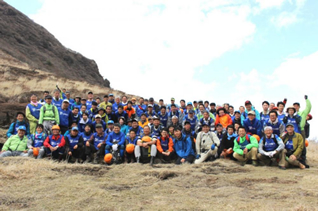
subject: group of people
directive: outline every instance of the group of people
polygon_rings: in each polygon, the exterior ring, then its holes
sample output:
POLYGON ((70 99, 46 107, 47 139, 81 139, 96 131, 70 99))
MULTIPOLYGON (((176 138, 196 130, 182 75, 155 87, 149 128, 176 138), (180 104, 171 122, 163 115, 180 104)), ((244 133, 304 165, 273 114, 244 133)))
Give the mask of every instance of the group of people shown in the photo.
POLYGON ((309 125, 311 106, 310 100, 305 95, 306 105, 304 110, 300 111, 300 103, 297 102, 286 108, 287 99, 276 104, 266 101, 262 102, 262 111, 258 112, 253 104, 249 100, 237 110, 229 104, 218 105, 204 101, 185 102, 185 100, 181 100, 179 106, 172 97, 171 103, 166 105, 162 99, 156 104, 153 98, 145 99, 141 97, 129 99, 125 96, 116 97, 112 94, 104 95, 103 99, 95 98, 93 92, 88 92, 87 99, 76 97, 72 99, 69 91, 56 88, 52 96, 45 90, 43 98, 38 101, 37 95, 32 95, 24 113, 18 111, 15 121, 11 124, 7 133, 7 139, 0 153, 0 157, 17 156, 33 157, 40 159, 45 157, 56 160, 71 162, 105 163, 109 164, 126 162, 149 163, 174 163, 178 164, 189 163, 199 164, 221 158, 234 160, 243 165, 250 163, 255 166, 260 164, 267 165, 277 165, 281 169, 294 166, 304 169, 309 167, 306 162, 306 139, 309 135, 309 125))

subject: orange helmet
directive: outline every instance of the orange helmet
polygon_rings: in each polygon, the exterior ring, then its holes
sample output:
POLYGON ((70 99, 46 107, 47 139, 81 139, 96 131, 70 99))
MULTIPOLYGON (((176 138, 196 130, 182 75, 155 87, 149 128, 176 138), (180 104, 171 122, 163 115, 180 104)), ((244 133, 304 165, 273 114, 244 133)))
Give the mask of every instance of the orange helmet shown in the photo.
POLYGON ((258 135, 254 134, 255 135, 251 135, 256 138, 258 142, 260 141, 260 137, 258 135))
POLYGON ((135 148, 134 144, 128 144, 126 147, 127 154, 128 153, 130 154, 134 152, 134 148, 135 148))
POLYGON ((308 147, 309 143, 309 141, 307 140, 305 140, 305 146, 308 147))
POLYGON ((60 130, 60 127, 57 125, 53 125, 52 128, 52 130, 60 130))
POLYGON ((33 148, 33 156, 37 157, 39 155, 39 151, 38 148, 33 148))
POLYGON ((142 142, 151 142, 152 141, 151 137, 147 136, 145 136, 142 138, 142 142))
POLYGON ((112 154, 110 153, 106 154, 104 157, 104 161, 108 164, 110 164, 112 160, 112 154))

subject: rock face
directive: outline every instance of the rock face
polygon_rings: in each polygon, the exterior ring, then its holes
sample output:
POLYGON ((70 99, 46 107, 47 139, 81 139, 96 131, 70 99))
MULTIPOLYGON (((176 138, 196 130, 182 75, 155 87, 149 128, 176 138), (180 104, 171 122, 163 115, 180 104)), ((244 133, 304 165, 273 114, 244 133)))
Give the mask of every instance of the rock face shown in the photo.
POLYGON ((2 55, 10 56, 16 60, 27 64, 30 69, 39 69, 56 75, 68 79, 79 81, 85 81, 91 84, 98 84, 104 87, 110 87, 110 82, 102 77, 99 72, 97 65, 94 60, 87 59, 79 53, 73 51, 64 47, 58 40, 43 27, 35 23, 25 15, 1 0, 0 1, 0 50, 2 50, 2 55))

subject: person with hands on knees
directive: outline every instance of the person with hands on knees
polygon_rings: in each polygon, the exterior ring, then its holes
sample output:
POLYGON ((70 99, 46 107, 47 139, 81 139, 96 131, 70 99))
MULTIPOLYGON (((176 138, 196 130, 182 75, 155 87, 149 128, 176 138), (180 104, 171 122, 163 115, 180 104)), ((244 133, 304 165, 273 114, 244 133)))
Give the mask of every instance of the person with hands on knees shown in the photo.
POLYGON ((105 145, 107 137, 107 133, 105 131, 104 133, 103 125, 101 124, 96 124, 96 131, 86 143, 85 148, 86 162, 91 162, 92 159, 94 157, 94 158, 93 162, 94 164, 98 164, 100 161, 100 157, 101 159, 104 155, 105 151, 105 145), (96 154, 95 158, 94 155, 96 152, 96 154))
POLYGON ((124 133, 120 131, 120 126, 117 122, 115 125, 114 123, 114 130, 108 136, 106 142, 105 154, 114 153, 118 153, 118 149, 120 154, 120 159, 115 156, 113 156, 114 161, 118 163, 118 161, 120 162, 124 161, 125 143, 125 135, 124 133))
POLYGON ((157 143, 157 137, 151 135, 151 130, 149 126, 145 126, 143 129, 143 135, 139 138, 135 147, 135 154, 137 161, 137 163, 143 162, 144 163, 149 161, 149 156, 150 158, 150 165, 153 165, 155 156, 156 156, 157 152, 156 141, 157 143))
POLYGON ((25 137, 26 131, 26 127, 24 126, 19 126, 17 134, 15 135, 10 136, 10 137, 5 143, 0 154, 0 158, 12 156, 21 156, 25 157, 28 156, 27 143, 28 139, 26 135, 25 137))
POLYGON ((219 139, 216 135, 215 133, 210 131, 210 125, 208 124, 203 124, 202 127, 202 131, 197 135, 196 144, 196 153, 197 153, 196 157, 195 164, 199 164, 205 161, 210 158, 214 159, 213 158, 217 157, 218 145, 219 147, 220 143, 219 139))
POLYGON ((45 155, 44 142, 46 138, 46 134, 43 131, 43 125, 39 125, 41 124, 37 125, 35 134, 32 134, 29 139, 27 145, 29 149, 28 152, 28 156, 31 157, 36 157, 37 159, 41 159, 45 155))
POLYGON ((218 150, 218 154, 220 157, 221 158, 226 158, 233 159, 233 152, 234 142, 237 136, 238 135, 234 133, 234 127, 233 125, 229 125, 226 130, 226 134, 225 132, 222 138, 222 142, 221 140, 220 146, 218 150))
POLYGON ((61 161, 63 157, 65 149, 65 141, 64 136, 60 134, 60 128, 58 125, 54 125, 51 129, 52 131, 52 135, 50 135, 45 139, 44 143, 45 149, 47 156, 51 157, 52 159, 61 161))
POLYGON ((167 128, 165 128, 161 130, 161 135, 157 140, 157 148, 158 154, 157 152, 157 157, 160 161, 161 162, 166 163, 170 163, 175 157, 175 155, 173 147, 173 142, 172 138, 168 135, 169 133, 167 128))
POLYGON ((234 147, 233 151, 234 151, 233 157, 237 159, 241 164, 243 167, 248 160, 252 160, 252 164, 255 166, 259 165, 258 164, 257 160, 257 156, 258 142, 256 138, 252 136, 246 134, 246 130, 244 126, 240 126, 238 130, 238 134, 239 136, 235 139, 234 143, 234 147))
POLYGON ((174 137, 173 139, 174 149, 177 155, 176 162, 177 165, 182 164, 189 163, 193 163, 193 162, 195 158, 195 153, 192 147, 192 142, 190 136, 185 136, 187 135, 182 134, 182 128, 180 127, 175 127, 174 130, 174 137))
POLYGON ((286 169, 285 164, 285 156, 286 152, 284 143, 283 142, 279 136, 273 133, 273 131, 272 127, 268 126, 267 125, 264 129, 265 136, 260 140, 259 145, 259 152, 257 156, 259 160, 261 160, 265 165, 269 165, 272 163, 273 159, 275 160, 279 159, 278 167, 283 170, 285 170, 286 169))
POLYGON ((71 133, 66 136, 65 139, 66 143, 67 159, 66 161, 69 162, 71 161, 77 163, 82 163, 82 159, 84 151, 84 142, 83 138, 79 132, 79 131, 78 127, 74 127, 71 129, 71 133))
POLYGON ((298 168, 303 169, 307 167, 298 160, 299 159, 300 159, 303 149, 304 145, 303 144, 303 139, 301 135, 301 134, 295 132, 294 129, 294 125, 290 123, 289 122, 286 126, 287 133, 284 134, 281 138, 283 141, 285 145, 286 153, 286 167, 295 166, 300 167, 298 168))

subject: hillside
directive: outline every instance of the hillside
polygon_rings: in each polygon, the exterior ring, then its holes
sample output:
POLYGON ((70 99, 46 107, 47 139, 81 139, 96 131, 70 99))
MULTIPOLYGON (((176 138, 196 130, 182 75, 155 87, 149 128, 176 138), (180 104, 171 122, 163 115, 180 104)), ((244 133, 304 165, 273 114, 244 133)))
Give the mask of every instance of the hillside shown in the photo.
POLYGON ((7 158, 0 160, 0 178, 1 182, 0 193, 0 210, 61 210, 67 207, 72 210, 317 210, 318 204, 317 199, 318 195, 316 185, 318 181, 317 169, 318 159, 317 155, 318 149, 318 143, 310 143, 308 150, 308 157, 311 168, 303 170, 297 169, 280 170, 276 167, 255 167, 248 165, 242 167, 233 161, 223 160, 197 165, 187 165, 177 166, 173 164, 155 164, 152 169, 149 165, 133 164, 127 164, 108 166, 103 165, 54 163, 47 160, 37 160, 29 158, 7 158))
MULTIPOLYGON (((0 0, 0 88, 2 91, 0 94, 0 127, 7 128, 12 121, 17 111, 24 111, 25 107, 29 101, 30 94, 34 93, 38 95, 40 99, 44 90, 52 92, 58 83, 60 88, 65 88, 71 92, 71 97, 79 96, 86 97, 88 91, 93 91, 96 97, 102 97, 106 94, 112 93, 117 96, 127 95, 132 96, 120 91, 111 89, 109 81, 101 76, 97 65, 94 60, 89 59, 78 53, 66 48, 51 34, 43 27, 35 23, 25 15, 9 5, 2 0, 0 0)), ((0 141, 4 138, 0 133, 0 141)))
POLYGON ((83 80, 91 84, 95 84, 97 83, 105 87, 110 87, 110 84, 108 80, 104 80, 100 74, 96 62, 86 58, 80 54, 64 47, 57 39, 44 28, 34 22, 25 15, 1 0, 0 1, 0 45, 1 55, 0 60, 10 57, 16 60, 27 64, 32 69, 39 69, 68 79, 80 81, 83 80))

